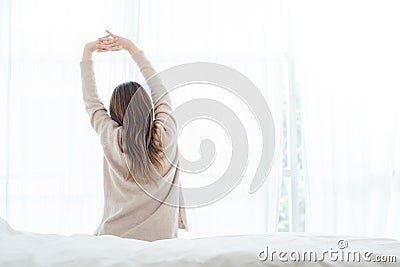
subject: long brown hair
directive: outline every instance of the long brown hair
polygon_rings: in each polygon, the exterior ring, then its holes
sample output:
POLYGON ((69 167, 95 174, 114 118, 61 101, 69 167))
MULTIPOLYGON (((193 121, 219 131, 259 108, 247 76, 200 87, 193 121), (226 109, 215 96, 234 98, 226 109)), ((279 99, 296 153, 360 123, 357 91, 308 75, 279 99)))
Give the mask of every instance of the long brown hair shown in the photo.
POLYGON ((142 185, 153 182, 157 179, 157 175, 161 170, 163 166, 163 150, 161 142, 161 134, 154 125, 154 114, 152 102, 149 96, 141 85, 135 82, 127 82, 119 85, 115 88, 110 101, 110 116, 115 121, 123 128, 122 140, 119 140, 120 144, 120 148, 126 157, 129 171, 125 180, 134 181, 142 185))

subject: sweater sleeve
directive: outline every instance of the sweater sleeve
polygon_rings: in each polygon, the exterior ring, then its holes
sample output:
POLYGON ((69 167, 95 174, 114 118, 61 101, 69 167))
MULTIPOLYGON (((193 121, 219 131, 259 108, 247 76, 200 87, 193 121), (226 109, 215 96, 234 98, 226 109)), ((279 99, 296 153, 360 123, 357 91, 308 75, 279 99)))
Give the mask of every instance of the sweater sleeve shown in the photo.
POLYGON ((136 51, 132 56, 133 60, 135 61, 147 83, 151 91, 151 96, 154 107, 155 124, 160 124, 164 129, 164 136, 166 133, 167 137, 171 137, 175 135, 176 131, 176 122, 171 115, 172 111, 171 105, 171 101, 169 95, 160 78, 157 74, 150 62, 146 58, 143 51, 136 51))
POLYGON ((108 139, 112 133, 114 129, 118 127, 118 124, 109 116, 107 111, 105 107, 98 96, 93 65, 93 61, 85 61, 80 63, 81 71, 82 88, 83 94, 83 98, 85 106, 87 112, 90 117, 90 121, 92 126, 101 139, 108 139))

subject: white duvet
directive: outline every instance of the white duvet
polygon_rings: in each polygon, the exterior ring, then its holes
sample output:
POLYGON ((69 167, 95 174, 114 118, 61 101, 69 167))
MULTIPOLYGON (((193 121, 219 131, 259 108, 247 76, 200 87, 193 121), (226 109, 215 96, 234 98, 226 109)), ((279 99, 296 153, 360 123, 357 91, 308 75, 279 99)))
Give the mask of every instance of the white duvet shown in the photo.
POLYGON ((239 236, 214 237, 195 239, 175 239, 150 242, 119 238, 114 236, 93 236, 80 234, 69 236, 37 234, 13 230, 4 220, 0 219, 0 266, 4 267, 23 266, 127 266, 247 266, 400 266, 400 242, 388 239, 372 239, 341 236, 331 236, 294 233, 281 233, 239 236), (369 253, 371 262, 362 261, 358 262, 335 261, 335 257, 330 258, 326 254, 323 261, 309 261, 298 256, 305 251, 314 251, 320 260, 323 252, 328 250, 342 252, 358 251, 369 253), (380 256, 389 260, 390 255, 392 263, 373 262, 380 256), (276 251, 273 261, 270 260, 272 251, 276 251), (282 252, 280 259, 277 255, 282 252), (282 256, 286 250, 286 256, 282 256), (268 259, 264 259, 268 253, 268 259))

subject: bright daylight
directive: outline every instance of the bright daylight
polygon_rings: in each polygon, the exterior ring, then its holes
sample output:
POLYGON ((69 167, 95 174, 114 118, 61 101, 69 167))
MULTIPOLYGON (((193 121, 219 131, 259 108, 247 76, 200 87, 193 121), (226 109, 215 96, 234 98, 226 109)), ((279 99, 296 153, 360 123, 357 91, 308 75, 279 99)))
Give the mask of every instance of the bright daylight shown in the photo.
POLYGON ((251 0, 247 1, 143 0, 52 1, 0 0, 0 267, 41 266, 174 266, 400 266, 400 34, 400 2, 393 0, 251 0))

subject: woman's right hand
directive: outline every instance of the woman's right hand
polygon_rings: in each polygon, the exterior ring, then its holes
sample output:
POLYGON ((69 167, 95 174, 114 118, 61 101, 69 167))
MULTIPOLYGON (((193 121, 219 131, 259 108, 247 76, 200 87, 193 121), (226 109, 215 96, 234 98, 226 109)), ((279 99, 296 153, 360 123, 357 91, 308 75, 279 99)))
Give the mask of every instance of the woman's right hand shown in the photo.
POLYGON ((97 46, 99 43, 99 41, 92 41, 94 42, 87 43, 84 48, 82 59, 82 61, 91 61, 92 59, 92 55, 95 51, 100 52, 105 52, 108 50, 104 50, 97 47, 97 46))
POLYGON ((128 51, 132 56, 137 50, 138 52, 138 49, 134 43, 130 40, 126 38, 118 36, 114 34, 107 30, 108 35, 98 39, 99 43, 97 45, 98 48, 103 50, 112 51, 118 51, 122 49, 128 51))

